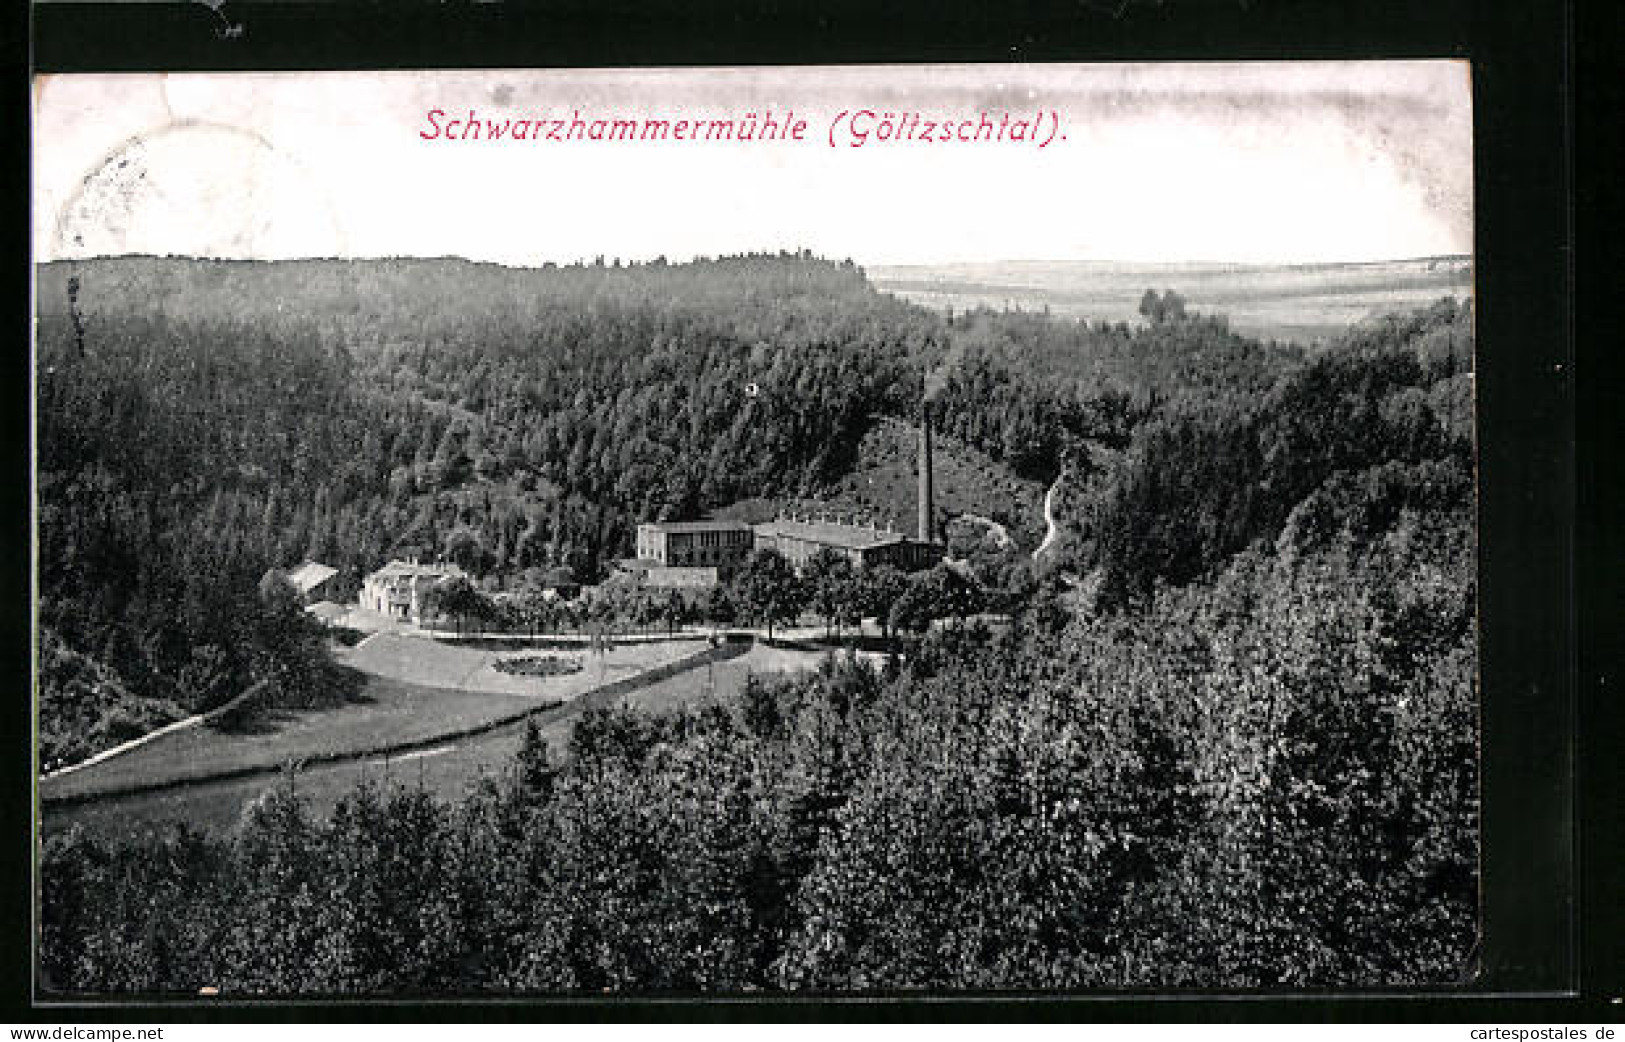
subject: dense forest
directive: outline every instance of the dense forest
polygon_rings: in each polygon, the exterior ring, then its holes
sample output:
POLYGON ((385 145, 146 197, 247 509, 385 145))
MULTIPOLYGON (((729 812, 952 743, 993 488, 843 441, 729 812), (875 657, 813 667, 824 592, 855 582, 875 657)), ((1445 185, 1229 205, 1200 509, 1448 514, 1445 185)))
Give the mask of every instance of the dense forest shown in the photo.
POLYGON ((259 586, 265 572, 310 558, 339 567, 341 594, 393 554, 448 555, 479 576, 565 566, 589 582, 629 548, 638 521, 692 517, 748 497, 816 498, 852 470, 864 433, 888 418, 914 418, 927 373, 947 374, 935 406, 946 433, 1010 472, 1049 481, 1075 443, 1122 444, 1164 393, 1213 384, 1250 388, 1289 350, 1248 342, 1208 319, 1115 328, 980 311, 951 320, 873 291, 855 266, 784 254, 689 263, 520 270, 456 261, 238 263, 132 258, 41 266, 38 278, 38 481, 45 760, 74 759, 187 713, 213 708, 256 681, 273 678, 293 705, 323 697, 289 619, 272 625, 259 586))
POLYGON ((390 554, 455 550, 477 578, 566 565, 589 580, 629 547, 638 520, 694 516, 754 497, 814 497, 841 484, 875 425, 912 419, 928 389, 944 433, 1017 478, 1055 484, 1064 537, 1031 566, 1026 545, 977 575, 998 577, 1009 627, 954 624, 917 639, 885 672, 834 660, 819 674, 750 686, 742 700, 662 715, 591 713, 555 763, 539 742, 457 802, 409 788, 356 790, 329 819, 314 816, 290 783, 273 787, 232 833, 111 842, 78 830, 45 844, 43 974, 49 988, 83 991, 358 991, 1314 985, 1456 981, 1473 972, 1477 851, 1471 308, 1456 302, 1360 324, 1320 352, 1254 341, 1155 292, 1132 327, 984 310, 942 316, 873 291, 855 266, 791 255, 519 271, 454 261, 226 263, 125 258, 39 269, 40 740, 68 756, 223 700, 271 676, 289 701, 318 702, 325 687, 321 645, 265 573, 308 556, 333 563, 351 586, 390 554))

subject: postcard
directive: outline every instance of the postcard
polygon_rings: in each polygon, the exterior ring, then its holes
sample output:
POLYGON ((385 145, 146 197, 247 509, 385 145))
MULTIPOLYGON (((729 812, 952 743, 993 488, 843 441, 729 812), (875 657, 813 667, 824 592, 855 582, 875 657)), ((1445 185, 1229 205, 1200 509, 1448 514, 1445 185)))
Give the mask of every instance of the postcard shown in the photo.
POLYGON ((36 991, 44 998, 1027 993, 1334 990, 1459 985, 1478 974, 1480 852, 1471 68, 1455 61, 41 75, 34 81, 36 761, 40 861, 36 991))

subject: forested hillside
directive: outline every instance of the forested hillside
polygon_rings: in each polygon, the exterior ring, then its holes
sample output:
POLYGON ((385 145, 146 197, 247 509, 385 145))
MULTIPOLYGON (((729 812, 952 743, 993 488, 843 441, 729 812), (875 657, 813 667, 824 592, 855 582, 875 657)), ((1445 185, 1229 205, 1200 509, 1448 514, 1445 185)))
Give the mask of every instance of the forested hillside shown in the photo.
MULTIPOLYGON (((1259 389, 1231 382, 1179 393, 1163 403, 1119 447, 1095 443, 1071 457, 1063 513, 1074 537, 1062 558, 1078 572, 1098 571, 1104 594, 1115 603, 1147 595, 1157 582, 1180 584, 1214 572, 1251 544, 1275 539, 1295 512, 1334 495, 1371 512, 1366 529, 1378 529, 1407 507, 1435 517, 1471 504, 1473 476, 1472 332, 1470 308, 1445 299, 1428 310, 1361 324, 1313 362, 1288 372, 1259 389)), ((1328 524, 1319 513, 1302 523, 1328 524)))
POLYGON ((642 519, 836 491, 896 461, 861 459, 866 443, 893 446, 928 386, 947 438, 1000 469, 1013 497, 1056 479, 1063 536, 1013 599, 1008 631, 953 624, 915 641, 883 671, 833 661, 820 674, 748 686, 741 700, 662 714, 591 712, 560 760, 533 738, 509 767, 451 802, 410 787, 357 789, 323 819, 286 782, 273 787, 232 832, 111 841, 77 829, 45 845, 41 980, 49 991, 280 993, 939 987, 1363 986, 1464 981, 1475 972, 1478 818, 1471 313, 1457 301, 1359 326, 1315 354, 1250 340, 1153 294, 1137 327, 983 311, 942 317, 872 291, 856 268, 785 254, 704 262, 519 271, 447 261, 246 265, 133 259, 40 270, 41 739, 82 747, 223 698, 251 677, 286 675, 290 698, 319 696, 321 653, 264 570, 310 554, 357 576, 393 551, 457 547, 477 575, 561 562, 591 575, 642 519))
POLYGON ((38 442, 41 614, 51 653, 43 657, 42 718, 46 762, 70 760, 183 713, 212 708, 258 679, 279 676, 285 701, 312 703, 323 697, 308 638, 259 588, 264 572, 310 557, 338 567, 341 595, 393 553, 448 554, 479 577, 566 564, 587 581, 629 548, 637 521, 695 515, 747 498, 821 498, 853 473, 865 436, 888 418, 913 421, 928 373, 942 386, 935 407, 946 434, 1017 480, 1046 483, 1085 439, 1120 446, 1180 388, 1259 387, 1298 354, 1248 341, 1196 316, 1131 328, 980 312, 949 319, 874 291, 856 267, 785 253, 682 264, 602 265, 522 270, 450 260, 254 263, 128 258, 45 265, 38 270, 38 442))
POLYGON ((1477 823, 1471 488, 1442 480, 1431 498, 1405 495, 1430 475, 1397 463, 1333 478, 1295 509, 1277 539, 1239 554, 1213 579, 1163 589, 1137 609, 1073 615, 1042 589, 1006 636, 949 628, 883 675, 854 662, 786 683, 749 685, 741 701, 658 715, 597 711, 579 723, 562 763, 531 739, 508 769, 451 804, 411 786, 357 788, 328 820, 313 816, 291 781, 274 785, 229 836, 203 836, 180 826, 160 838, 110 844, 78 829, 46 845, 43 971, 48 990, 189 992, 206 980, 225 994, 814 989, 1374 986, 1467 981, 1475 971, 1477 823))

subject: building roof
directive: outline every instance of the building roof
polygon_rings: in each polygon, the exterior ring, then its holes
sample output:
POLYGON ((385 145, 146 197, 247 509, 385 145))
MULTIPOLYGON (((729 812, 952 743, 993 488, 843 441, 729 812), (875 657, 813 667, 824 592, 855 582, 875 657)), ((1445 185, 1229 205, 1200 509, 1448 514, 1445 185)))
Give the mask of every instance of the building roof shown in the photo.
POLYGON ((781 519, 755 525, 755 531, 761 535, 792 538, 842 549, 864 550, 904 542, 906 537, 899 533, 871 527, 824 521, 804 521, 781 519))
POLYGON ((749 531, 751 526, 742 521, 728 520, 696 520, 692 521, 667 521, 646 523, 639 526, 653 528, 671 534, 728 531, 726 532, 749 531))
POLYGON ((310 614, 326 622, 331 623, 347 615, 349 611, 348 607, 324 600, 308 606, 305 610, 310 614))
POLYGON ((316 562, 306 561, 288 574, 289 581, 302 593, 307 593, 337 574, 337 569, 316 562))
POLYGON ((618 569, 600 585, 611 587, 633 587, 645 589, 667 589, 702 588, 716 585, 720 580, 718 569, 714 567, 670 567, 656 565, 635 569, 618 569))
POLYGON ((460 568, 452 564, 425 565, 396 559, 391 561, 367 577, 369 580, 416 577, 429 578, 438 578, 458 576, 464 574, 460 568))
POLYGON ((648 588, 667 589, 707 587, 717 585, 719 578, 718 568, 713 567, 658 567, 647 570, 642 579, 642 585, 648 588))

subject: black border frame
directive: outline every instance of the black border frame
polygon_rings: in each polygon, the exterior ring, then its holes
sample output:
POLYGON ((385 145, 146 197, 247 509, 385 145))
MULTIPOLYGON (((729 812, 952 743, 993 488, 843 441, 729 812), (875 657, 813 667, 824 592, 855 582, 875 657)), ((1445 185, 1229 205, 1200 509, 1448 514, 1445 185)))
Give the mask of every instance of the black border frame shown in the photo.
MULTIPOLYGON (((45 0, 14 39, 32 38, 32 54, 7 66, 21 74, 19 140, 27 140, 29 72, 352 69, 1000 61, 1245 60, 1452 57, 1471 61, 1474 77, 1484 815, 1484 975, 1457 993, 1401 991, 1363 994, 981 997, 647 999, 345 1004, 313 1003, 30 1006, 31 944, 0 944, 11 1019, 56 1021, 343 1020, 900 1020, 1461 1020, 1620 1019, 1625 973, 1621 858, 1619 709, 1602 696, 1621 551, 1595 492, 1580 503, 1579 467, 1601 489, 1599 441, 1607 423, 1604 384, 1581 385, 1587 409, 1576 413, 1573 59, 1576 40, 1609 37, 1607 14, 1579 37, 1566 0, 1486 3, 1469 0, 1084 0, 979 8, 967 2, 877 10, 861 0, 767 0, 748 6, 716 0, 569 0, 491 5, 369 2, 79 3, 45 0), (1576 568, 1577 532, 1592 554, 1576 568), (1576 441, 1577 419, 1597 440, 1576 441)), ((28 351, 18 350, 19 423, 7 429, 17 480, 0 491, 26 552, 0 556, 0 579, 19 594, 0 609, 20 693, 28 690, 31 636, 28 351)), ((20 696, 5 710, 12 782, 4 788, 8 845, 1 910, 19 932, 32 921, 30 700, 20 696)), ((18 250, 20 287, 31 283, 26 229, 18 250)), ((12 152, 19 185, 27 185, 28 149, 12 152)), ((25 287, 17 330, 26 338, 31 314, 25 287)), ((1618 102, 1617 78, 1600 97, 1618 102)))

